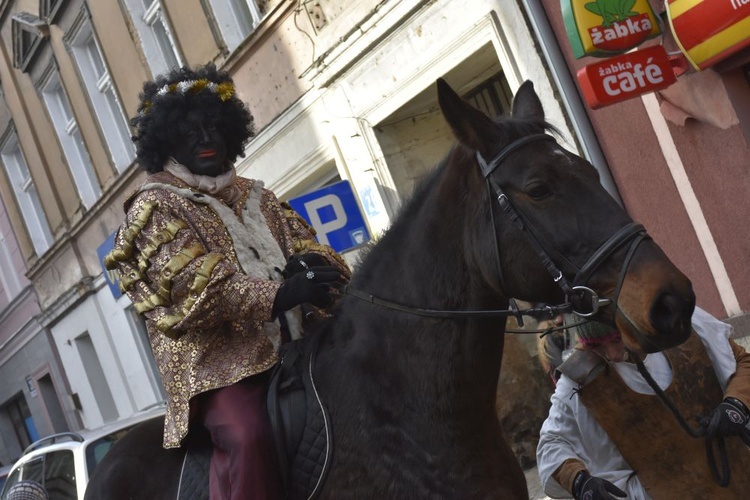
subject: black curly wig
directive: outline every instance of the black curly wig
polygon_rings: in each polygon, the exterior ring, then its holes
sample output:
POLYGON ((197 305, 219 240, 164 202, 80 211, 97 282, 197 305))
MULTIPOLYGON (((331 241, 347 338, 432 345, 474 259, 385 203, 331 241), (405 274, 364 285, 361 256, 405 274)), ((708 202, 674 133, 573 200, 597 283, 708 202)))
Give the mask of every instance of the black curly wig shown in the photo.
POLYGON ((239 157, 244 157, 244 147, 255 134, 252 115, 241 100, 232 92, 230 99, 222 100, 217 92, 205 88, 196 92, 191 90, 184 94, 177 92, 167 92, 157 95, 158 91, 167 86, 190 80, 206 80, 218 84, 233 84, 232 79, 227 72, 217 70, 213 63, 193 69, 188 67, 176 68, 167 74, 158 76, 155 80, 146 82, 140 95, 140 103, 137 116, 130 121, 136 133, 132 138, 136 145, 138 164, 149 173, 161 171, 170 153, 171 146, 177 139, 177 129, 176 124, 183 120, 189 111, 198 108, 204 111, 206 115, 217 118, 217 125, 226 142, 227 148, 227 160, 233 162, 239 157))

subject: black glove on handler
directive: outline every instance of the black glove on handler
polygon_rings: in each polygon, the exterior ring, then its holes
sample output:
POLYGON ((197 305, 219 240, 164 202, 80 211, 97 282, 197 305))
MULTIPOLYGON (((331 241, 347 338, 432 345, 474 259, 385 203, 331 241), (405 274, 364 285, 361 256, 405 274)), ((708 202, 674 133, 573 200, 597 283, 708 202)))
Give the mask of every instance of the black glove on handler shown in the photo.
POLYGON ((314 266, 328 266, 329 264, 327 260, 321 255, 314 253, 307 253, 305 254, 295 254, 290 257, 284 269, 281 273, 282 277, 287 280, 297 273, 303 272, 314 266))
POLYGON ((281 285, 275 297, 272 311, 274 317, 283 312, 303 303, 309 303, 318 307, 324 308, 330 305, 333 299, 329 292, 332 284, 341 279, 341 272, 334 266, 311 266, 307 270, 293 275, 281 285))
POLYGON ((576 476, 573 483, 573 495, 576 500, 608 500, 618 498, 626 498, 627 494, 610 482, 601 478, 592 476, 586 471, 581 471, 576 476))
POLYGON ((742 402, 735 398, 727 397, 711 414, 708 426, 708 436, 724 435, 726 436, 733 435, 742 435, 745 431, 745 427, 750 419, 747 408, 742 402))

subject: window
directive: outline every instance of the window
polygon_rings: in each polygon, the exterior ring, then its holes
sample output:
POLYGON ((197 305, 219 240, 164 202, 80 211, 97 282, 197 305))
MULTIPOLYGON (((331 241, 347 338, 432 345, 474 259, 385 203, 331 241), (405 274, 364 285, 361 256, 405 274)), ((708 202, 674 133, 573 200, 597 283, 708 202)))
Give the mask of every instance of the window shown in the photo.
POLYGON ((44 486, 48 493, 50 499, 58 498, 61 499, 77 499, 76 479, 74 459, 74 453, 70 450, 60 450, 46 453, 44 459, 44 486))
POLYGON ((19 445, 21 449, 25 449, 32 443, 38 440, 40 437, 33 419, 30 412, 27 402, 23 394, 20 392, 6 404, 4 408, 9 420, 13 427, 19 445))
POLYGON ((262 17, 261 11, 254 0, 209 0, 212 9, 220 31, 223 37, 229 51, 233 51, 255 28, 259 23, 262 17))
POLYGON ((43 41, 48 34, 48 26, 41 20, 35 16, 27 13, 19 13, 12 17, 12 34, 14 63, 14 67, 21 69, 21 71, 26 72, 30 63, 39 52, 43 41))
POLYGON ((161 0, 124 0, 140 38, 145 55, 153 74, 162 74, 175 67, 183 65, 168 24, 164 16, 161 0))
POLYGON ((499 72, 478 85, 463 97, 476 107, 492 117, 497 117, 510 110, 512 99, 512 93, 503 72, 499 72))
POLYGON ((18 205, 37 256, 42 256, 49 248, 53 240, 37 191, 18 143, 16 133, 11 129, 6 135, 5 139, 0 147, 0 156, 9 179, 18 205))
POLYGON ((85 208, 90 208, 97 200, 101 194, 101 190, 79 128, 64 90, 62 86, 58 75, 54 73, 43 87, 42 94, 69 167, 72 173, 81 201, 85 208))
POLYGON ((17 250, 15 242, 10 240, 13 236, 0 233, 0 283, 2 287, 3 300, 0 300, 0 309, 4 307, 16 297, 21 291, 23 287, 19 278, 19 274, 24 272, 24 269, 17 269, 13 262, 12 254, 13 250, 17 250))
POLYGON ((50 24, 56 19, 59 8, 64 2, 64 0, 40 0, 39 5, 39 9, 40 17, 45 20, 50 24))
POLYGON ((73 57, 79 68, 80 74, 89 97, 114 164, 119 173, 129 166, 135 157, 135 150, 131 140, 126 118, 119 102, 111 79, 95 37, 92 31, 90 22, 86 20, 73 38, 71 44, 73 57))

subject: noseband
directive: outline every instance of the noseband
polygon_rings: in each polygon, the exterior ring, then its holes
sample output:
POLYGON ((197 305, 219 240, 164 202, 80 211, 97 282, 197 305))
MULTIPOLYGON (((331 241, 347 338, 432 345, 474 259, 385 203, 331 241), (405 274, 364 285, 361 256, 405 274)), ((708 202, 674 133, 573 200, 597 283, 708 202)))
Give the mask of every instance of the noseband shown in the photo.
MULTIPOLYGON (((571 304, 572 312, 581 317, 590 317, 596 314, 600 307, 614 303, 617 308, 617 300, 631 261, 639 245, 644 239, 649 238, 644 227, 640 224, 632 222, 622 227, 612 235, 591 255, 580 269, 554 249, 546 250, 534 232, 528 221, 516 207, 491 175, 504 160, 525 145, 537 141, 557 141, 549 134, 533 134, 516 140, 507 145, 488 163, 478 150, 476 156, 483 176, 486 180, 489 188, 493 189, 499 204, 516 228, 523 232, 539 256, 544 266, 565 295, 567 302, 571 304), (614 253, 626 244, 630 245, 621 267, 613 299, 602 298, 587 285, 590 279, 599 267, 614 253), (563 262, 577 271, 571 286, 548 253, 553 253, 558 262, 563 262)), ((497 236, 495 236, 496 251, 501 283, 504 279, 497 236)), ((497 231, 494 222, 494 211, 491 209, 493 230, 497 231)))

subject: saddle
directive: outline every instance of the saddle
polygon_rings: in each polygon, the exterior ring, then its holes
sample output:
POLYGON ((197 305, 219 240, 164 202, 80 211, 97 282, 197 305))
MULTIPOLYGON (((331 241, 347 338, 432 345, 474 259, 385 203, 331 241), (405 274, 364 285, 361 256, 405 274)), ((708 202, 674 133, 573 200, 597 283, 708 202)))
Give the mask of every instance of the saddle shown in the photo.
POLYGON ((306 499, 311 500, 319 495, 331 461, 332 450, 330 420, 315 387, 312 372, 317 335, 311 335, 285 344, 280 348, 280 360, 272 371, 268 390, 267 405, 286 494, 288 500, 306 499))
MULTIPOLYGON (((267 399, 267 404, 278 460, 284 483, 286 500, 313 500, 319 495, 331 460, 331 437, 330 423, 326 411, 317 395, 312 375, 315 335, 285 343, 280 349, 280 360, 271 371, 267 399)), ((208 500, 208 478, 212 448, 210 437, 206 431, 191 431, 181 473, 177 500, 208 500)))

